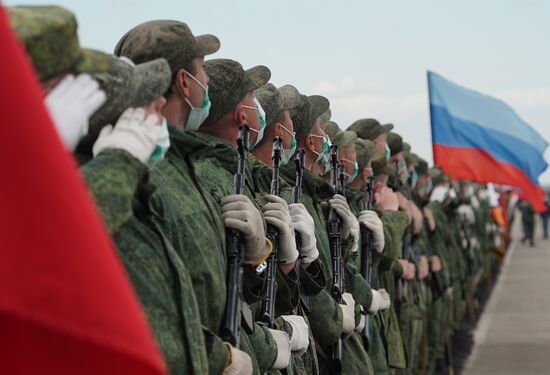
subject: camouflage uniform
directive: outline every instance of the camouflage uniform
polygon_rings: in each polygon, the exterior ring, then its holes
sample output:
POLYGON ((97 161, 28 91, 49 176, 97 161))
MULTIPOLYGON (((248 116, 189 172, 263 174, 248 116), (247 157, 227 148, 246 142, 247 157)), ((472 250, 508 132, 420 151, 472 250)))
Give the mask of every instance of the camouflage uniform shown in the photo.
MULTIPOLYGON (((391 298, 391 305, 389 309, 378 313, 381 319, 383 336, 385 340, 385 348, 389 367, 401 369, 406 367, 406 361, 400 327, 396 312, 397 297, 396 288, 396 280, 404 272, 398 260, 401 251, 402 241, 405 230, 408 225, 408 217, 402 212, 385 211, 379 214, 383 223, 385 246, 382 254, 374 253, 374 262, 379 265, 378 269, 380 282, 380 287, 386 289, 391 298)), ((392 124, 381 125, 376 119, 359 119, 347 128, 353 131, 362 139, 373 140, 384 132, 388 132, 394 128, 392 124)), ((372 164, 374 175, 383 174, 391 175, 395 174, 392 166, 388 165, 384 156, 376 156, 372 164)))
MULTIPOLYGON (((276 311, 277 315, 297 312, 307 321, 309 329, 309 340, 310 344, 306 353, 298 357, 293 355, 291 366, 285 370, 287 374, 319 374, 319 367, 315 345, 315 341, 307 315, 310 298, 320 293, 326 286, 326 279, 317 259, 306 269, 300 267, 298 280, 299 285, 298 296, 303 302, 297 302, 294 311, 289 310, 290 305, 281 308, 279 299, 288 299, 290 290, 282 290, 278 282, 276 311)), ((293 86, 288 86, 280 90, 269 83, 254 92, 266 114, 266 127, 272 126, 283 110, 291 111, 298 107, 304 99, 293 86)), ((254 184, 254 191, 259 200, 271 190, 272 168, 255 159, 252 166, 252 177, 254 184)), ((294 169, 289 166, 281 165, 282 171, 279 178, 280 194, 288 203, 292 203, 292 188, 290 184, 295 182, 291 177, 294 169), (284 178, 285 169, 289 176, 289 183, 284 178)))
MULTIPOLYGON (((312 299, 312 308, 309 316, 316 343, 321 373, 326 374, 331 372, 330 350, 342 333, 342 310, 330 295, 330 282, 325 293, 321 293, 312 299)), ((332 279, 331 255, 327 230, 328 207, 326 203, 335 193, 329 184, 320 177, 314 177, 309 171, 304 171, 304 184, 302 202, 314 220, 317 240, 317 248, 320 254, 318 259, 328 279, 332 279)), ((355 331, 351 336, 343 341, 342 374, 373 373, 372 366, 370 359, 364 349, 361 337, 355 331)), ((294 128, 299 143, 309 132, 315 120, 328 110, 329 103, 326 98, 314 95, 309 97, 307 103, 293 116, 294 128)), ((350 288, 353 284, 354 270, 350 271, 347 264, 351 258, 351 252, 352 240, 342 241, 343 258, 346 263, 346 287, 345 292, 350 292, 350 288)), ((364 302, 367 297, 365 293, 356 306, 356 324, 360 318, 359 304, 364 302)))
MULTIPOLYGON (((150 203, 147 167, 124 150, 107 149, 91 160, 91 146, 89 152, 79 149, 77 156, 84 165, 81 170, 107 229, 111 235, 148 320, 150 327, 170 372, 174 374, 204 374, 208 369, 208 365, 198 306, 187 270, 168 241, 149 224, 150 203)), ((169 86, 170 72, 167 62, 161 59, 135 67, 109 55, 79 48, 76 30, 76 20, 73 14, 62 7, 14 7, 10 11, 12 23, 27 49, 40 78, 44 81, 69 73, 91 73, 107 95, 108 101, 90 118, 90 129, 96 136, 102 126, 115 121, 125 108, 146 105, 162 95, 169 86)), ((92 145, 96 138, 89 134, 89 141, 92 145)))

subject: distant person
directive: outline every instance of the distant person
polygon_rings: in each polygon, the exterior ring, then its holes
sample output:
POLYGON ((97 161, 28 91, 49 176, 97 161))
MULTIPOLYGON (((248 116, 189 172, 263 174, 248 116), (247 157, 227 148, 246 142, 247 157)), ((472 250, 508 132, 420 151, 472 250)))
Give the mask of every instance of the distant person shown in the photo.
POLYGON ((540 213, 540 215, 542 223, 543 231, 543 235, 544 239, 548 239, 548 224, 550 216, 550 197, 546 194, 544 198, 544 203, 545 207, 544 211, 540 213))
POLYGON ((522 243, 529 241, 530 245, 534 247, 534 231, 535 215, 535 211, 532 205, 526 200, 524 200, 519 203, 519 208, 521 212, 522 216, 522 220, 523 228, 524 235, 522 239, 522 243))

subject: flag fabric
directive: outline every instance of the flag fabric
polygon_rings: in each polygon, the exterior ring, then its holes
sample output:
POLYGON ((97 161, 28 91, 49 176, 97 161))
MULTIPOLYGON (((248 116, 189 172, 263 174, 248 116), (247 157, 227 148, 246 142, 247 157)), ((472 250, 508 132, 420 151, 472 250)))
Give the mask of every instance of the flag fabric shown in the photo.
POLYGON ((514 110, 502 101, 460 86, 433 72, 428 72, 428 82, 434 163, 453 178, 472 180, 479 182, 491 182, 518 187, 537 210, 542 210, 544 193, 538 184, 538 176, 548 167, 542 155, 548 144, 541 136, 516 114, 514 110))
POLYGON ((81 179, 71 155, 65 151, 45 109, 39 83, 21 45, 11 31, 4 8, 0 4, 0 41, 2 48, 0 63, 0 117, 0 162, 2 176, 0 190, 0 374, 139 374, 156 375, 165 373, 165 367, 122 266, 81 179))

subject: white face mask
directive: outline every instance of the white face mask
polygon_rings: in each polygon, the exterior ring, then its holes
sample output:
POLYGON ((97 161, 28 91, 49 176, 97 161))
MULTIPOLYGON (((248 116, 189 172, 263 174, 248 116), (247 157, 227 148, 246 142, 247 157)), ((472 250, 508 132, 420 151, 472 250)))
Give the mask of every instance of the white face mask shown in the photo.
POLYGON ((187 130, 197 130, 204 122, 208 116, 211 105, 208 94, 208 87, 204 85, 192 75, 187 72, 187 73, 204 91, 204 98, 201 107, 194 107, 185 96, 184 99, 190 107, 190 112, 187 119, 184 129, 187 130))
POLYGON ((258 114, 260 125, 260 130, 258 130, 251 128, 248 129, 258 134, 253 142, 251 142, 250 149, 252 149, 260 143, 263 138, 266 126, 266 121, 265 112, 257 98, 255 96, 253 100, 257 107, 248 106, 243 104, 242 107, 250 109, 256 110, 258 114))
POLYGON ((149 164, 150 166, 155 163, 159 161, 164 159, 165 155, 168 150, 170 146, 170 141, 167 121, 164 117, 161 126, 161 131, 157 141, 155 149, 149 160, 149 164))
POLYGON ((292 136, 292 138, 289 149, 283 149, 283 151, 281 157, 281 162, 283 165, 288 163, 288 162, 295 152, 297 147, 297 142, 296 138, 295 133, 290 131, 285 127, 281 124, 280 123, 281 128, 282 128, 292 136))

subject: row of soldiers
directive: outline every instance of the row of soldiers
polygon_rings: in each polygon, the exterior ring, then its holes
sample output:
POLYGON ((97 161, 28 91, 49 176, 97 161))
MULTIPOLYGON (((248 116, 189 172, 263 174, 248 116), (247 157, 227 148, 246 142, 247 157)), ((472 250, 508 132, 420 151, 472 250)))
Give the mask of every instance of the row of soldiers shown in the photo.
POLYGON ((29 56, 45 91, 45 104, 66 148, 73 154, 135 290, 170 374, 431 374, 441 362, 451 367, 450 339, 466 312, 476 310, 476 289, 491 267, 492 229, 487 193, 484 186, 453 180, 415 154, 389 124, 382 125, 375 119, 358 119, 344 131, 331 118, 329 99, 319 95, 306 95, 290 84, 278 88, 269 82, 271 73, 265 65, 244 69, 239 62, 228 59, 203 60, 220 48, 220 41, 213 35, 194 36, 186 23, 169 20, 146 21, 121 36, 113 55, 79 47, 75 15, 60 6, 8 7, 11 23, 29 56))

